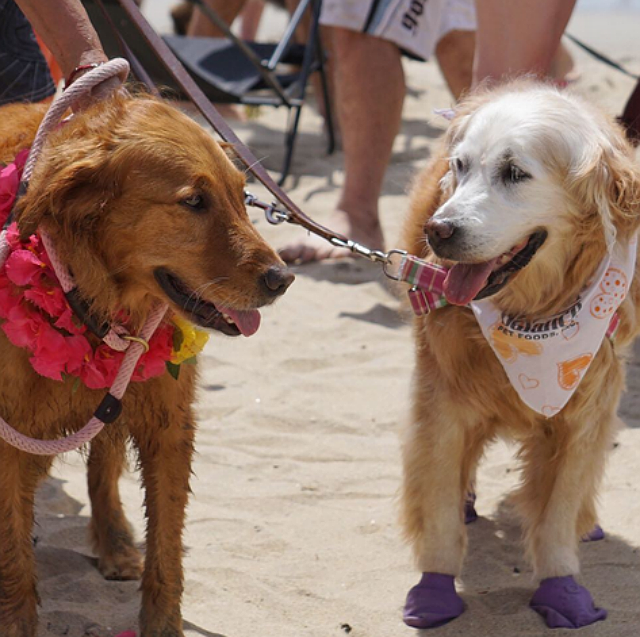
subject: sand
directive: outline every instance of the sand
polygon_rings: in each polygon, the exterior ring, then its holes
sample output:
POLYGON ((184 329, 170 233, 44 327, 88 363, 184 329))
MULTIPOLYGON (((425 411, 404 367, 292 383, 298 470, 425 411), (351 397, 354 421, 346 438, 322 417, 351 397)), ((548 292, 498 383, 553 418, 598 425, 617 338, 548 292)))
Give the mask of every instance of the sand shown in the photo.
MULTIPOLYGON (((296 268, 297 281, 280 303, 263 313, 263 328, 251 339, 212 338, 200 361, 201 377, 197 408, 199 430, 186 534, 184 614, 188 637, 409 637, 417 633, 401 624, 401 610, 407 589, 417 581, 409 550, 401 541, 397 519, 397 495, 400 479, 399 433, 406 417, 413 355, 409 321, 377 266, 351 260, 296 268)), ((110 637, 137 628, 138 583, 106 581, 100 577, 85 533, 90 513, 82 456, 70 454, 56 462, 52 476, 40 490, 37 507, 36 552, 42 600, 40 637, 110 637)), ((479 474, 478 509, 481 518, 469 528, 469 552, 460 586, 468 610, 460 619, 432 633, 440 636, 519 637, 551 634, 527 605, 536 584, 523 557, 519 526, 508 505, 508 493, 519 479, 512 449, 502 442, 489 451, 479 474)), ((607 539, 581 547, 583 578, 598 604, 610 610, 608 621, 580 630, 580 637, 631 637, 640 634, 640 349, 630 371, 630 386, 620 413, 628 427, 621 432, 610 460, 599 508, 607 539)), ((445 123, 431 113, 452 102, 434 65, 406 64, 410 92, 381 202, 383 224, 390 248, 395 242, 407 204, 407 189, 413 174, 424 164, 445 123)), ((304 115, 288 192, 309 214, 321 221, 330 214, 343 180, 341 155, 325 156, 321 119, 310 109, 304 115)), ((569 30, 640 72, 640 14, 632 10, 638 3, 613 2, 619 13, 595 14, 583 9, 574 18, 569 30)), ((615 114, 620 111, 634 82, 577 52, 582 76, 576 88, 615 114)), ((257 119, 236 128, 269 169, 279 169, 285 112, 263 108, 257 119)), ((122 496, 139 540, 144 537, 142 495, 135 472, 122 478, 122 496)), ((252 212, 260 231, 277 247, 303 234, 295 227, 271 227, 252 212)), ((153 18, 166 21, 165 1, 151 8, 153 18)))

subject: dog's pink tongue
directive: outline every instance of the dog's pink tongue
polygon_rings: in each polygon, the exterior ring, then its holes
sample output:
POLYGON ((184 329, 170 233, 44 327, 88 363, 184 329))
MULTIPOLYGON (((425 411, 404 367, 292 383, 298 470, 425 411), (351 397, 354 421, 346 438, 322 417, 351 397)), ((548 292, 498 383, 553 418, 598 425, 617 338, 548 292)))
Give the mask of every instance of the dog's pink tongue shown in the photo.
POLYGON ((261 316, 258 310, 237 310, 224 307, 219 307, 219 310, 229 316, 235 323, 243 335, 247 337, 253 335, 259 328, 261 320, 261 316))
POLYGON ((446 299, 450 304, 462 306, 466 305, 473 300, 484 286, 497 260, 496 258, 486 262, 477 264, 456 264, 449 271, 443 285, 443 289, 446 299))

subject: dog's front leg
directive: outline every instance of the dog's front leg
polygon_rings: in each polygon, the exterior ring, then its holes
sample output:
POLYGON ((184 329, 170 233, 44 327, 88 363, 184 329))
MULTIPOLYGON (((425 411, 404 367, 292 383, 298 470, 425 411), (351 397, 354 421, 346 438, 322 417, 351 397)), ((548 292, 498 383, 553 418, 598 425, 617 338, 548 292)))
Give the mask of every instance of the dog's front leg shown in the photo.
POLYGON ((594 501, 603 470, 606 454, 611 443, 614 426, 612 417, 605 415, 599 422, 577 423, 560 417, 536 437, 528 439, 521 452, 524 461, 523 480, 517 499, 524 523, 527 549, 532 560, 536 576, 543 581, 531 600, 531 606, 544 617, 550 627, 578 628, 606 618, 606 611, 595 607, 588 590, 575 582, 574 577, 579 571, 578 547, 580 538, 593 524, 594 501))
POLYGON ((142 584, 142 604, 140 618, 141 637, 182 637, 181 599, 183 588, 182 556, 183 552, 182 536, 186 507, 188 499, 195 426, 190 408, 179 409, 173 405, 156 411, 162 422, 149 422, 149 413, 145 416, 147 420, 132 428, 133 436, 139 451, 143 480, 146 492, 146 513, 147 517, 146 556, 142 584))
POLYGON ((29 455, 10 447, 5 442, 0 442, 0 637, 35 637, 37 630, 37 599, 34 552, 31 534, 33 523, 33 509, 35 489, 50 465, 49 459, 29 455))
POLYGON ((447 622, 460 615, 465 607, 455 590, 454 579, 460 572, 466 544, 466 536, 463 511, 467 486, 482 447, 482 439, 477 428, 470 423, 462 423, 447 415, 456 411, 428 397, 418 388, 413 424, 409 428, 403 445, 404 477, 402 500, 404 530, 413 547, 417 563, 423 574, 422 581, 409 592, 403 618, 408 625, 419 628, 430 628, 447 622))

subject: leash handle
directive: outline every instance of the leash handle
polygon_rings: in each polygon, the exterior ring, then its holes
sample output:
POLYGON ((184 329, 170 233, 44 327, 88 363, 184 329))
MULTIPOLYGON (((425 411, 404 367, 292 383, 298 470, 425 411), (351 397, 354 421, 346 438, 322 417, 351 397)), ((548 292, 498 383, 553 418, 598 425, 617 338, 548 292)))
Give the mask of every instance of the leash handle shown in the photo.
POLYGON ((33 170, 48 135, 58 124, 67 110, 88 96, 92 90, 105 81, 118 77, 126 77, 129 72, 129 65, 127 61, 117 57, 93 69, 73 82, 51 105, 40 125, 33 143, 25 166, 22 180, 26 182, 30 180, 33 170))

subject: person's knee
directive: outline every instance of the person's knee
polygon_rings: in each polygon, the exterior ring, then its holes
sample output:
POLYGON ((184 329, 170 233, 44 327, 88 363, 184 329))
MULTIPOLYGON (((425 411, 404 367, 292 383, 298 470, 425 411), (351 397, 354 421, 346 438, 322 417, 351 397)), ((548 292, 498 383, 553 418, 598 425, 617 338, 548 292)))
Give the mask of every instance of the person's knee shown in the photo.
POLYGON ((400 52, 396 44, 373 35, 341 27, 331 27, 332 35, 332 40, 335 50, 336 56, 342 59, 345 56, 356 54, 361 51, 374 56, 378 52, 393 51, 400 59, 400 52))

